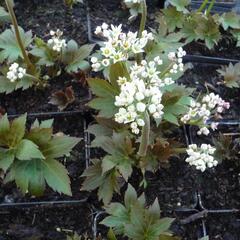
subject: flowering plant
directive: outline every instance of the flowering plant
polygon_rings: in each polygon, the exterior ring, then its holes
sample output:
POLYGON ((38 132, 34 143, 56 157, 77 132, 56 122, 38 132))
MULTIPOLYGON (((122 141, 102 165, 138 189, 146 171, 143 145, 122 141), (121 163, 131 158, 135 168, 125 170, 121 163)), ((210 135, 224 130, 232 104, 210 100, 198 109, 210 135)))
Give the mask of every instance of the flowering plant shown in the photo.
POLYGON ((66 72, 70 74, 87 70, 89 66, 88 62, 85 60, 90 54, 94 46, 93 44, 86 44, 79 48, 77 43, 73 40, 67 41, 62 37, 63 33, 59 30, 55 31, 50 31, 51 38, 45 43, 41 38, 33 38, 31 31, 25 32, 22 28, 18 26, 17 20, 13 8, 13 3, 9 0, 5 0, 6 4, 13 26, 0 34, 0 62, 2 63, 1 67, 0 86, 0 93, 10 93, 20 88, 24 90, 33 86, 40 88, 47 86, 47 81, 49 78, 61 74, 62 64, 66 72))

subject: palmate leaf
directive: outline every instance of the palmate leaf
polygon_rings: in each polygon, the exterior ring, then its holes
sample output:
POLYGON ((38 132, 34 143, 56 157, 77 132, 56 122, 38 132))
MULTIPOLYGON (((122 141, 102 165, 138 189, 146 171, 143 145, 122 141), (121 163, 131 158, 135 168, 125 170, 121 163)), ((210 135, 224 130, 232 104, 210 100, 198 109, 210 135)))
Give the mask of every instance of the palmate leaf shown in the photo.
POLYGON ((107 118, 112 118, 114 115, 118 110, 116 106, 114 104, 115 100, 115 96, 118 95, 119 91, 109 83, 105 80, 96 78, 90 78, 89 80, 88 78, 88 83, 92 91, 97 97, 88 103, 88 106, 97 110, 99 110, 99 116, 107 118))
POLYGON ((211 49, 213 48, 215 44, 217 44, 221 37, 221 35, 218 24, 217 24, 212 16, 205 17, 207 16, 203 15, 197 15, 199 19, 198 18, 199 23, 197 26, 196 30, 195 30, 199 38, 200 39, 205 41, 206 45, 209 49, 211 49))
POLYGON ((31 141, 26 139, 23 139, 18 145, 16 149, 16 158, 20 160, 24 160, 39 159, 45 159, 45 158, 39 149, 39 147, 31 141))
MULTIPOLYGON (((180 12, 174 7, 170 7, 163 10, 162 9, 163 14, 163 18, 162 20, 160 19, 162 18, 157 19, 158 23, 160 20, 162 21, 164 21, 166 22, 166 25, 169 32, 171 32, 175 31, 176 28, 181 28, 183 27, 184 19, 185 19, 183 14, 180 12)), ((160 28, 161 28, 163 24, 160 24, 160 28)))
MULTIPOLYGON (((17 60, 19 57, 22 58, 23 58, 21 50, 16 40, 15 33, 13 27, 10 29, 8 29, 4 31, 4 32, 0 34, 0 50, 1 48, 0 55, 0 62, 4 62, 2 61, 7 60, 10 62, 13 62, 17 60)), ((24 31, 20 26, 19 29, 19 30, 22 41, 25 48, 27 48, 30 44, 32 41, 32 33, 31 31, 25 32, 24 31)))
POLYGON ((12 164, 14 160, 15 156, 15 155, 14 151, 10 150, 1 150, 0 148, 0 169, 1 169, 5 172, 7 171, 12 164))
POLYGON ((4 76, 0 76, 0 93, 4 93, 8 94, 16 90, 22 88, 20 89, 25 90, 33 86, 34 84, 35 77, 31 75, 25 75, 22 79, 18 79, 14 82, 10 82, 10 80, 4 76))
POLYGON ((37 196, 42 195, 45 189, 46 182, 53 190, 67 195, 71 195, 70 182, 66 168, 62 164, 57 161, 53 159, 42 160, 40 159, 36 159, 28 161, 16 161, 10 171, 8 176, 11 180, 15 180, 17 185, 21 190, 24 194, 29 191, 32 194, 37 196))
POLYGON ((191 4, 191 0, 169 0, 169 3, 172 5, 176 7, 177 11, 184 12, 182 13, 187 13, 189 12, 186 7, 189 6, 190 2, 191 4))
POLYGON ((120 203, 112 203, 106 207, 106 211, 110 216, 107 217, 100 223, 112 228, 116 234, 120 234, 125 236, 129 239, 136 240, 159 240, 160 236, 169 235, 168 231, 174 219, 170 218, 160 218, 160 209, 157 198, 155 201, 149 208, 145 207, 145 199, 141 195, 138 199, 136 192, 133 187, 129 184, 127 190, 125 194, 125 206, 120 203))
POLYGON ((8 13, 4 8, 0 6, 0 23, 10 22, 10 17, 8 13))
POLYGON ((94 190, 98 188, 98 196, 99 200, 103 200, 103 202, 106 206, 111 200, 114 192, 119 192, 119 188, 120 188, 117 180, 118 176, 117 172, 113 169, 103 174, 102 171, 101 161, 94 159, 96 160, 92 160, 93 165, 92 165, 87 169, 86 169, 82 175, 82 177, 86 177, 85 181, 83 183, 81 190, 90 191, 94 190))
POLYGON ((74 146, 75 146, 79 143, 80 139, 75 137, 70 137, 63 135, 59 135, 54 135, 50 140, 40 147, 41 152, 42 152, 46 159, 50 159, 62 157, 69 154, 74 146))
POLYGON ((66 66, 65 70, 70 73, 77 72, 80 70, 85 71, 83 70, 87 70, 90 67, 88 61, 85 60, 91 53, 93 49, 95 46, 95 44, 86 44, 82 46, 79 48, 77 43, 73 40, 70 40, 67 44, 66 48, 63 51, 62 57, 62 61, 66 66))
POLYGON ((67 195, 72 195, 71 193, 70 184, 70 180, 68 176, 68 172, 66 168, 62 164, 57 161, 53 159, 42 160, 43 170, 43 174, 46 181, 51 188, 55 191, 60 192, 58 193, 63 193, 67 195))
POLYGON ((11 147, 15 147, 17 146, 24 136, 26 128, 26 114, 23 115, 15 119, 10 123, 9 122, 7 116, 7 114, 5 114, 0 120, 0 146, 11 147))
POLYGON ((221 16, 219 17, 219 21, 222 25, 224 30, 227 30, 228 28, 239 29, 240 27, 240 16, 236 13, 232 12, 229 12, 225 13, 221 16))
POLYGON ((188 110, 188 107, 191 101, 190 94, 194 91, 190 88, 185 88, 184 86, 180 86, 174 85, 172 89, 168 91, 166 91, 163 95, 163 103, 164 107, 163 111, 164 111, 163 119, 167 121, 176 125, 179 125, 178 120, 178 118, 188 110))
POLYGON ((37 64, 41 66, 45 66, 49 67, 54 65, 56 60, 57 60, 57 56, 53 50, 41 39, 39 38, 35 38, 34 41, 35 43, 33 48, 30 52, 32 55, 38 58, 37 63, 37 64))
POLYGON ((231 63, 230 62, 229 66, 224 66, 220 69, 217 70, 218 73, 223 77, 224 77, 224 83, 227 87, 232 88, 239 88, 240 86, 240 63, 238 63, 234 65, 231 63))

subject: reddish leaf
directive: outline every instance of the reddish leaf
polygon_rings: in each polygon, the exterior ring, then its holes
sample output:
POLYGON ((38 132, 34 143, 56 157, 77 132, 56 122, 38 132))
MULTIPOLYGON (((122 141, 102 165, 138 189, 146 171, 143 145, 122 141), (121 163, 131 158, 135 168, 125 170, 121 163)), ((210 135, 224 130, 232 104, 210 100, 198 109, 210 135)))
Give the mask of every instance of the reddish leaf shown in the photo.
POLYGON ((49 102, 51 104, 56 105, 59 109, 60 111, 64 110, 67 106, 75 101, 75 96, 74 92, 72 88, 72 86, 70 86, 66 88, 65 91, 63 91, 61 90, 53 93, 49 102))

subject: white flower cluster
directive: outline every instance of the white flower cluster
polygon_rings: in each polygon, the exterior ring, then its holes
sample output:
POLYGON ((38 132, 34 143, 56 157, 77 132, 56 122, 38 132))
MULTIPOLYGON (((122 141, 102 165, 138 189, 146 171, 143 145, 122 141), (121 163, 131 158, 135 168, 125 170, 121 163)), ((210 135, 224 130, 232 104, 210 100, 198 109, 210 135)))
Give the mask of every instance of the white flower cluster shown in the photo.
MULTIPOLYGON (((207 124, 207 122, 213 113, 222 113, 225 109, 229 109, 230 106, 229 102, 224 101, 220 96, 213 93, 210 93, 202 98, 201 102, 197 102, 193 100, 191 101, 190 108, 187 114, 182 117, 181 120, 185 124, 192 120, 194 121, 196 120, 197 121, 201 120, 201 125, 205 125, 207 124)), ((205 134, 203 135, 208 135, 209 133, 209 129, 205 126, 203 126, 197 133, 198 135, 205 134)), ((212 130, 216 130, 217 128, 217 124, 212 122, 211 126, 212 130)))
POLYGON ((170 52, 168 55, 169 61, 170 59, 173 63, 174 62, 172 69, 171 68, 170 73, 177 73, 179 69, 179 71, 184 71, 183 57, 186 55, 186 50, 185 52, 181 46, 180 48, 179 48, 177 53, 173 52, 170 52))
POLYGON ((66 41, 65 39, 61 39, 61 38, 63 34, 63 32, 58 29, 56 32, 52 30, 50 32, 50 36, 51 34, 52 38, 48 40, 48 45, 55 51, 60 52, 63 48, 67 46, 66 41))
POLYGON ((218 162, 218 161, 214 159, 213 155, 216 150, 215 148, 208 144, 203 144, 199 147, 198 148, 196 144, 191 144, 187 150, 187 152, 189 156, 186 160, 190 165, 196 166, 197 171, 198 170, 201 170, 203 173, 206 169, 207 168, 211 168, 217 166, 218 162))
POLYGON ((18 79, 22 79, 26 73, 26 69, 25 69, 21 67, 20 68, 18 63, 14 63, 9 67, 9 71, 7 73, 7 78, 11 81, 9 82, 14 82, 18 79))
POLYGON ((124 0, 124 2, 126 5, 131 4, 139 4, 144 0, 124 0))
POLYGON ((120 95, 115 97, 115 105, 120 107, 119 112, 115 114, 115 120, 120 123, 125 123, 123 124, 131 123, 131 128, 133 133, 139 134, 140 130, 139 128, 145 126, 144 117, 146 109, 151 117, 152 116, 155 120, 162 118, 164 106, 161 104, 162 96, 161 87, 174 83, 171 78, 166 78, 160 79, 159 76, 161 72, 157 70, 157 66, 162 65, 162 61, 159 57, 155 57, 154 61, 150 61, 148 64, 144 59, 141 63, 141 65, 137 65, 136 62, 130 69, 130 80, 124 77, 118 78, 118 83, 121 87, 120 95))
POLYGON ((122 24, 116 27, 111 24, 111 28, 105 23, 103 23, 102 26, 98 26, 96 29, 95 34, 105 37, 107 41, 103 43, 103 47, 100 49, 101 59, 95 57, 91 57, 92 67, 94 71, 100 71, 102 68, 107 67, 111 64, 121 61, 127 61, 131 55, 139 53, 144 52, 144 48, 147 44, 149 40, 153 40, 153 34, 146 31, 142 31, 142 37, 138 39, 138 33, 128 32, 127 34, 122 32, 122 24))

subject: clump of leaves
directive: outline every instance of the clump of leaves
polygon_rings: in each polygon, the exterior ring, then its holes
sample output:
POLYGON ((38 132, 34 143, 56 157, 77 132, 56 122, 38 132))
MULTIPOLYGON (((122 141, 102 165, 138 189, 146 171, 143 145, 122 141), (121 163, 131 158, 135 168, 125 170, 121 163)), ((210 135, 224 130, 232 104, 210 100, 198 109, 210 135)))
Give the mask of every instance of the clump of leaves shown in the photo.
MULTIPOLYGON (((202 10, 203 5, 196 11, 189 11, 188 7, 191 1, 185 0, 178 1, 170 0, 171 5, 167 8, 161 11, 161 17, 156 19, 159 23, 159 30, 161 33, 161 29, 167 27, 167 31, 170 36, 173 35, 173 40, 177 36, 181 42, 186 43, 199 40, 204 41, 207 47, 211 49, 217 44, 222 37, 221 34, 221 29, 222 27, 225 31, 229 30, 238 42, 240 38, 239 32, 240 28, 240 16, 234 12, 226 13, 221 15, 217 14, 211 15, 210 13, 212 6, 214 5, 210 4, 207 10, 203 13, 204 7, 202 10), (175 35, 179 33, 181 35, 175 35)), ((157 40, 159 37, 157 35, 157 40)), ((239 42, 236 44, 239 45, 239 42)))
MULTIPOLYGON (((152 140, 149 144, 146 157, 142 158, 137 155, 138 139, 135 139, 133 135, 127 131, 127 127, 117 123, 112 120, 99 117, 96 118, 98 124, 93 124, 88 128, 88 132, 94 135, 95 139, 91 142, 91 147, 96 148, 100 148, 106 152, 106 155, 100 159, 93 159, 92 164, 89 168, 85 170, 82 176, 86 178, 82 186, 82 190, 91 191, 98 189, 98 197, 100 201, 101 199, 106 206, 111 200, 114 193, 120 193, 120 190, 124 182, 128 182, 129 178, 132 174, 134 167, 140 169, 143 173, 146 171, 155 171, 161 167, 167 167, 169 159, 174 156, 176 157, 184 151, 183 145, 173 138, 163 138, 160 133, 161 129, 153 129, 150 137, 152 140)), ((146 185, 145 181, 138 184, 142 184, 146 185)))
POLYGON ((35 44, 34 48, 30 51, 31 54, 37 58, 37 65, 42 66, 51 67, 56 65, 59 66, 63 63, 64 68, 67 73, 76 73, 80 71, 84 71, 88 69, 90 67, 88 61, 84 60, 90 55, 95 45, 93 44, 86 44, 80 47, 78 45, 76 41, 72 40, 68 41, 66 46, 61 52, 57 52, 52 49, 48 44, 41 39, 40 38, 36 38, 35 40, 35 44))
POLYGON ((144 194, 137 198, 137 194, 134 188, 129 184, 124 198, 124 204, 117 202, 112 203, 106 207, 106 211, 110 216, 106 217, 101 223, 108 227, 112 228, 115 234, 118 235, 125 236, 129 239, 136 240, 148 240, 179 239, 174 237, 169 231, 171 225, 174 220, 173 218, 161 218, 161 214, 159 204, 157 198, 151 206, 146 207, 146 202, 144 194))
MULTIPOLYGON (((222 161, 227 160, 236 160, 238 157, 239 152, 240 154, 239 146, 240 146, 239 142, 240 143, 239 139, 235 138, 235 140, 232 136, 221 134, 220 133, 218 137, 213 139, 213 143, 214 143, 216 150, 215 154, 216 158, 222 161)), ((239 161, 235 162, 238 163, 238 162, 239 161)))
POLYGON ((0 168, 6 173, 5 182, 14 181, 24 194, 28 192, 37 196, 42 195, 46 187, 46 184, 55 191, 69 195, 71 195, 70 182, 67 169, 58 161, 55 159, 68 155, 72 149, 80 140, 79 138, 65 136, 63 133, 53 134, 53 130, 52 126, 53 120, 45 120, 40 123, 37 119, 28 131, 26 128, 26 114, 19 117, 10 122, 6 113, 0 120, 0 168))
POLYGON ((64 110, 67 106, 75 101, 75 96, 74 91, 72 87, 73 86, 70 86, 66 88, 65 91, 60 90, 53 93, 50 99, 49 103, 57 106, 60 111, 64 110))
POLYGON ((239 88, 240 86, 240 63, 238 63, 234 65, 231 63, 230 62, 229 66, 222 66, 222 68, 217 70, 218 73, 223 77, 224 81, 224 83, 227 87, 232 88, 239 88))

